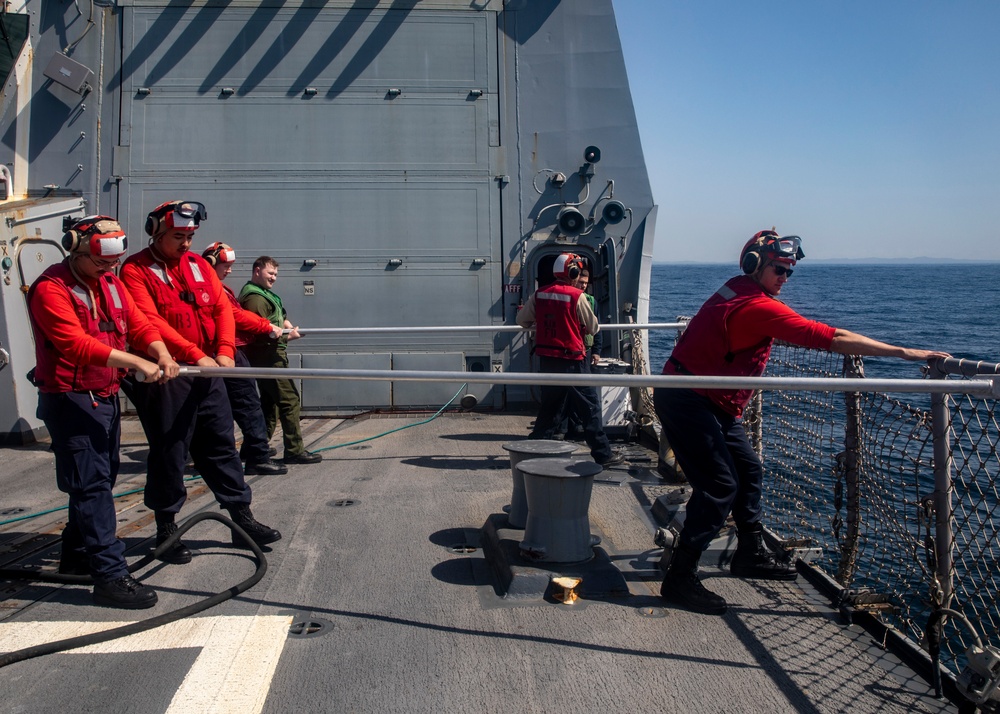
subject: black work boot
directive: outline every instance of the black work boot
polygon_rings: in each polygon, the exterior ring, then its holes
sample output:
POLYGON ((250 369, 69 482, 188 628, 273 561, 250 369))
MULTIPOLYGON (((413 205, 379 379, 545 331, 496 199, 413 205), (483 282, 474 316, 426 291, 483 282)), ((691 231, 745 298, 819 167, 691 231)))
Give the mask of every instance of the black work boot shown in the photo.
POLYGON ((298 454, 290 455, 286 453, 283 459, 284 464, 313 464, 322 462, 323 458, 321 454, 304 450, 304 451, 298 454))
MULTIPOLYGON (((157 548, 178 530, 175 523, 173 514, 156 512, 155 516, 157 527, 155 544, 157 548)), ((192 554, 190 550, 182 541, 178 540, 170 549, 158 556, 159 560, 172 564, 185 564, 191 562, 192 554)))
MULTIPOLYGON (((281 539, 280 532, 262 524, 255 519, 248 504, 232 506, 223 506, 229 513, 232 520, 245 531, 252 540, 259 545, 264 545, 272 543, 281 539)), ((244 539, 233 532, 232 544, 243 547, 247 547, 244 539)))
POLYGON ((247 461, 244 471, 245 475, 280 475, 287 474, 288 470, 286 466, 277 462, 270 458, 263 461, 247 461))
POLYGON ((791 581, 797 579, 797 572, 794 565, 780 561, 768 549, 764 543, 762 527, 759 523, 738 529, 738 544, 730 566, 731 573, 736 577, 763 579, 781 581, 791 581))
POLYGON ((95 603, 103 606, 130 609, 144 609, 152 607, 156 604, 158 597, 153 589, 138 582, 129 574, 116 579, 97 581, 94 588, 93 597, 95 603))
POLYGON ((728 607, 725 599, 704 587, 697 574, 698 563, 702 553, 679 544, 675 549, 661 586, 661 597, 668 602, 692 611, 712 615, 723 615, 728 607))

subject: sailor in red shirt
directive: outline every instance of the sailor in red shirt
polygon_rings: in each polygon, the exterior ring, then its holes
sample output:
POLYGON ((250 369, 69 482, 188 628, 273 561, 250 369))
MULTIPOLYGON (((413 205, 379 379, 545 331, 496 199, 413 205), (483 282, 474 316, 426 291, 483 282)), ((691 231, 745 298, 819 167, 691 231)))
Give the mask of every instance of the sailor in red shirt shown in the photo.
POLYGON ((35 343, 36 365, 30 376, 40 391, 37 414, 49 431, 55 456, 57 485, 70 496, 67 523, 63 533, 59 573, 92 575, 95 581, 94 600, 101 605, 133 609, 150 608, 158 601, 154 590, 137 582, 128 572, 122 541, 116 535, 117 518, 112 492, 119 468, 120 412, 118 396, 120 381, 127 368, 142 372, 149 382, 165 382, 178 374, 179 368, 154 327, 137 308, 122 283, 112 272, 127 248, 126 236, 116 221, 108 216, 91 216, 78 220, 62 238, 69 257, 45 270, 28 290, 28 303, 35 343), (127 341, 136 353, 125 352, 127 341), (137 354, 147 353, 156 363, 137 354))
MULTIPOLYGON (((702 553, 719 532, 731 512, 737 527, 738 543, 730 568, 736 576, 790 581, 796 577, 796 569, 776 560, 763 543, 761 496, 763 473, 761 462, 751 446, 740 418, 754 390, 682 389, 655 388, 654 407, 665 434, 692 488, 681 533, 661 588, 662 597, 672 603, 705 614, 723 614, 727 608, 726 600, 702 586, 696 571, 702 553)), ((804 318, 776 298, 799 260, 804 257, 799 236, 780 237, 773 229, 756 233, 745 245, 739 258, 743 274, 731 279, 708 299, 686 328, 663 369, 664 374, 728 376, 759 376, 764 372, 774 339, 805 347, 855 355, 894 356, 918 362, 948 356, 945 352, 899 347, 804 318)))
MULTIPOLYGON (((250 509, 252 497, 235 444, 234 423, 226 389, 220 377, 181 377, 166 384, 134 383, 126 387, 138 411, 149 445, 145 505, 155 512, 158 545, 176 531, 175 518, 186 499, 183 473, 189 453, 199 473, 233 520, 261 546, 279 540, 282 534, 256 521, 250 509)), ((172 354, 181 362, 206 367, 234 367, 235 325, 231 306, 213 269, 198 255, 189 251, 195 231, 207 215, 203 204, 189 201, 169 201, 155 208, 148 216, 144 227, 151 240, 147 248, 129 257, 122 266, 121 277, 139 308, 146 313, 162 335, 172 354)), ((191 551, 179 542, 161 558, 169 563, 190 563, 191 551)))
MULTIPOLYGON (((287 473, 287 467, 274 461, 271 456, 266 424, 255 380, 248 378, 230 378, 223 379, 227 391, 234 418, 241 430, 243 438, 240 455, 246 462, 245 471, 246 475, 278 475, 287 473)), ((224 281, 231 272, 236 258, 234 249, 225 243, 217 242, 207 247, 202 254, 207 263, 212 266, 232 307, 236 330, 236 346, 235 363, 237 367, 250 368, 250 363, 241 348, 258 336, 266 336, 275 340, 281 336, 282 329, 263 317, 242 308, 237 297, 224 281)))
MULTIPOLYGON (((599 329, 598 322, 582 290, 570 284, 578 278, 584 266, 581 258, 575 254, 567 253, 557 256, 552 266, 555 282, 534 292, 515 319, 522 328, 535 327, 535 352, 539 357, 539 371, 544 373, 565 374, 585 374, 590 372, 585 362, 587 352, 583 336, 596 334, 599 329)), ((564 403, 578 415, 593 459, 603 466, 612 466, 624 462, 622 454, 611 447, 602 425, 600 402, 595 388, 587 386, 566 386, 542 385, 540 389, 540 406, 530 438, 551 439, 559 426, 564 403)))

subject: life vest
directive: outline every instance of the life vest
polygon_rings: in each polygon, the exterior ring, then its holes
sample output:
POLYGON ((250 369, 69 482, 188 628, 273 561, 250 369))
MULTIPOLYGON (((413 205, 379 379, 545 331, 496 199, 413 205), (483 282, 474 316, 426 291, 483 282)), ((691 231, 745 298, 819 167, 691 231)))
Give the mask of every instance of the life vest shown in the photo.
POLYGON ((184 338, 209 354, 215 354, 217 330, 212 311, 214 304, 208 273, 215 273, 204 259, 193 253, 185 253, 179 260, 181 280, 170 274, 164 265, 156 260, 148 248, 131 257, 126 262, 133 263, 143 268, 146 284, 157 307, 157 312, 184 338))
POLYGON ((239 299, 242 304, 246 297, 252 294, 261 296, 272 306, 272 312, 268 319, 274 325, 283 327, 287 316, 284 310, 281 298, 273 292, 250 281, 243 286, 239 295, 239 299))
MULTIPOLYGON (((726 322, 738 308, 754 300, 773 299, 748 276, 738 276, 731 279, 707 300, 685 329, 663 368, 663 374, 688 374, 708 376, 760 376, 766 368, 773 340, 767 337, 756 345, 738 352, 732 352, 726 322)), ((693 389, 708 398, 728 413, 740 417, 754 390, 693 389)))
MULTIPOLYGON (((67 290, 72 300, 75 312, 84 331, 111 349, 125 350, 128 324, 127 317, 126 288, 115 275, 108 273, 97 280, 97 287, 100 297, 95 320, 90 300, 90 293, 74 277, 67 262, 63 261, 46 269, 28 292, 29 304, 33 297, 36 285, 43 280, 55 282, 67 290)), ((126 370, 102 365, 79 365, 67 359, 45 336, 32 318, 32 326, 35 336, 36 365, 32 381, 44 393, 92 392, 101 396, 110 396, 118 393, 120 380, 126 370)))
MULTIPOLYGON (((587 351, 590 351, 593 347, 595 340, 594 335, 584 333, 583 338, 584 345, 587 351)), ((597 313, 596 298, 588 293, 584 293, 584 295, 588 301, 592 310, 596 314, 597 313)))
POLYGON ((577 316, 577 304, 583 294, 581 290, 562 283, 555 283, 536 292, 534 296, 535 301, 536 343, 535 352, 541 356, 573 360, 583 360, 585 356, 585 348, 582 329, 577 316))
MULTIPOLYGON (((265 299, 271 307, 271 313, 268 319, 272 325, 283 327, 287 316, 280 297, 273 292, 249 280, 243 287, 239 295, 240 305, 250 295, 257 295, 265 299)), ((269 339, 268 335, 259 334, 251 337, 250 344, 266 344, 270 347, 275 347, 280 350, 286 349, 287 339, 283 337, 275 343, 269 339)))

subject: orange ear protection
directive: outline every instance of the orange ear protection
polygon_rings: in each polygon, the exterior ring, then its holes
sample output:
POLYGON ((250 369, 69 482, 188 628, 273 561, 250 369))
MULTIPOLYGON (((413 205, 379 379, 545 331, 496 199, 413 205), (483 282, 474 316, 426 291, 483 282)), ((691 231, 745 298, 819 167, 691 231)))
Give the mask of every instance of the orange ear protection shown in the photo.
POLYGON ((222 242, 215 242, 207 247, 201 256, 213 267, 219 264, 226 264, 235 262, 235 251, 228 245, 222 242))
POLYGON ((755 234, 745 245, 741 253, 740 264, 742 271, 746 274, 752 274, 757 271, 761 264, 762 247, 766 245, 768 237, 778 237, 778 234, 773 230, 764 230, 755 234))
POLYGON ((581 257, 575 254, 567 253, 558 256, 553 265, 553 276, 559 279, 572 281, 578 278, 584 266, 581 257))
POLYGON ((61 243, 64 249, 71 253, 89 252, 92 256, 101 257, 116 256, 125 253, 127 249, 127 237, 117 221, 109 216, 96 215, 82 218, 75 222, 62 236, 61 243))

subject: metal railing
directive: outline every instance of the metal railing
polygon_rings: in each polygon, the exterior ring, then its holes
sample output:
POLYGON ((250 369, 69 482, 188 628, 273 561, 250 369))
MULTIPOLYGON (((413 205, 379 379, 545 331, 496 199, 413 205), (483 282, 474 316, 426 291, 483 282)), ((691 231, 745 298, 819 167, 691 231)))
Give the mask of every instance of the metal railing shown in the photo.
MULTIPOLYGON (((622 386, 646 395, 649 387, 750 388, 761 390, 744 417, 744 425, 765 463, 765 519, 770 529, 786 540, 809 543, 822 553, 815 562, 845 589, 914 641, 924 642, 930 615, 951 608, 976 626, 987 644, 1000 641, 1000 525, 993 517, 1000 505, 1000 419, 995 402, 1000 394, 1000 364, 937 359, 932 379, 865 379, 862 359, 779 344, 773 349, 766 376, 753 378, 645 375, 574 375, 383 370, 182 368, 189 375, 284 377, 310 379, 378 380, 498 384, 622 386), (908 395, 909 403, 889 394, 908 395)), ((950 620, 942 642, 942 663, 956 671, 968 646, 976 638, 950 620)))

